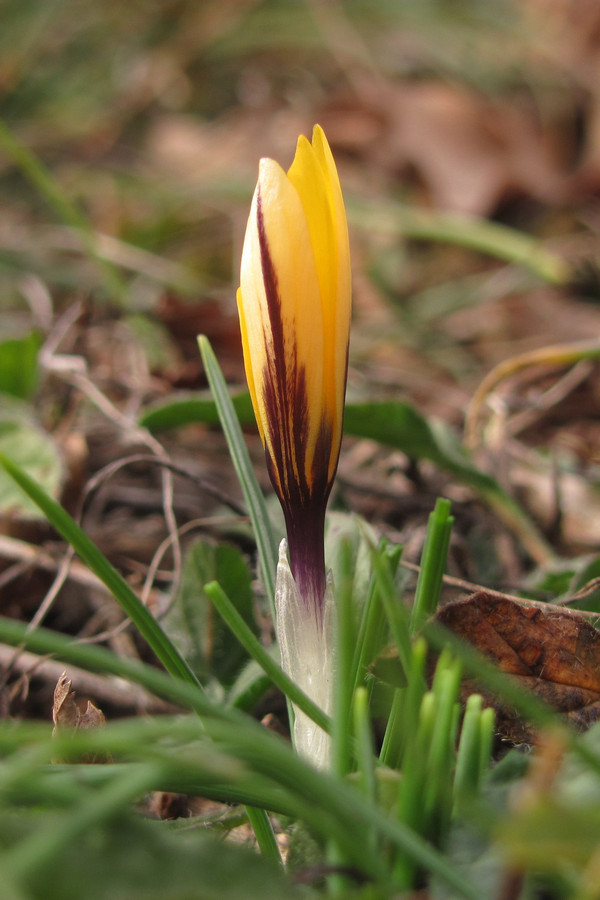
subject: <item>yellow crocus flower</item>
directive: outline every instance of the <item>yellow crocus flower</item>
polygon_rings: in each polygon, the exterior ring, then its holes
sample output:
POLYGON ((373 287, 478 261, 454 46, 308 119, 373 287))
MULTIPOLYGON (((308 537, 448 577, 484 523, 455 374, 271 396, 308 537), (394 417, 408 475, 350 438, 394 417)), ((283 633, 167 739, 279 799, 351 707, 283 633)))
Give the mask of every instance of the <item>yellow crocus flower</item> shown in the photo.
MULTIPOLYGON (((347 222, 337 170, 322 128, 315 126, 311 142, 301 135, 293 162, 287 173, 272 159, 261 160, 242 253, 240 286, 237 296, 247 380, 273 486, 284 510, 288 541, 281 541, 275 598, 277 634, 283 669, 326 713, 331 711, 333 634, 336 626, 332 579, 326 578, 324 554, 325 510, 337 466, 341 442, 351 308, 351 278, 347 222)), ((297 708, 293 731, 295 749, 318 766, 327 766, 331 747, 328 736, 297 708)))
POLYGON ((248 222, 242 256, 240 286, 237 296, 247 379, 260 434, 264 444, 269 473, 285 514, 292 571, 305 601, 320 605, 325 589, 323 534, 325 508, 337 466, 341 439, 351 310, 351 280, 347 220, 336 166, 323 130, 315 125, 312 141, 301 135, 293 162, 287 173, 272 159, 262 159, 248 222))

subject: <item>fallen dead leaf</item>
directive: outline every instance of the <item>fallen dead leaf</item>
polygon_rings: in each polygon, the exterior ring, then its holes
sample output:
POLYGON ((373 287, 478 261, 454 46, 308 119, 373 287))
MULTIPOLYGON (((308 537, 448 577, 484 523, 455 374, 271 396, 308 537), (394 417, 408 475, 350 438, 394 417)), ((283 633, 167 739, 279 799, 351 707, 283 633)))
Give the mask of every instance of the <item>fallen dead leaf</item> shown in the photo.
MULTIPOLYGON (((72 682, 64 671, 59 678, 55 687, 52 713, 54 725, 53 736, 70 731, 87 730, 104 726, 106 721, 103 712, 89 700, 82 702, 75 699, 76 694, 72 689, 72 682)), ((92 762, 105 761, 95 758, 87 758, 81 761, 92 762)))
MULTIPOLYGON (((432 81, 383 86, 378 82, 372 85, 367 108, 353 112, 353 129, 346 126, 347 109, 330 107, 322 117, 327 126, 332 145, 368 155, 377 168, 393 173, 416 174, 424 186, 434 207, 469 215, 490 215, 504 199, 525 195, 547 204, 559 203, 564 191, 564 177, 548 137, 540 127, 532 111, 504 102, 481 97, 476 91, 432 81)), ((365 88, 365 98, 369 92, 368 84, 365 88)))
MULTIPOLYGON (((437 613, 436 620, 497 664, 500 670, 517 679, 520 684, 560 712, 563 718, 581 732, 600 719, 600 634, 583 616, 553 607, 527 606, 496 594, 480 591, 467 598, 448 604, 437 613)), ((506 706, 486 688, 468 681, 462 686, 466 696, 475 690, 483 694, 485 703, 496 710, 498 732, 515 743, 536 742, 533 727, 521 718, 515 710, 506 706)))

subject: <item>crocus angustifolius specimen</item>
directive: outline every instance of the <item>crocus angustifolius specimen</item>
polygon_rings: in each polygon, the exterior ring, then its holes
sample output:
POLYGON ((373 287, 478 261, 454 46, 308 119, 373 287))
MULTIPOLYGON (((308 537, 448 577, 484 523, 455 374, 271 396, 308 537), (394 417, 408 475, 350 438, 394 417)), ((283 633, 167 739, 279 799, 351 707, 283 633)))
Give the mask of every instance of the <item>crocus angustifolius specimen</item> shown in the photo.
MULTIPOLYGON (((332 586, 326 575, 324 555, 325 512, 339 457, 346 381, 351 303, 351 280, 347 222, 337 170, 323 130, 316 125, 311 142, 301 135, 292 164, 287 174, 275 160, 262 159, 243 246, 238 304, 247 379, 271 480, 283 509, 288 537, 280 549, 276 591, 277 634, 284 669, 323 710, 330 711, 334 604, 332 586)), ((297 709, 293 737, 298 750, 319 765, 326 765, 328 749, 327 736, 297 709)))

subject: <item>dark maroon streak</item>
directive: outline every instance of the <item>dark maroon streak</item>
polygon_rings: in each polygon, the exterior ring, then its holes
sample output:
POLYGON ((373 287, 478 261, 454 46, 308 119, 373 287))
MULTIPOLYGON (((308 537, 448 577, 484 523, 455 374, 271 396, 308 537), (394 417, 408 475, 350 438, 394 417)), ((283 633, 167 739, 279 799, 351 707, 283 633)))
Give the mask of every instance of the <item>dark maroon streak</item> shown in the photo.
POLYGON ((267 414, 266 426, 273 451, 273 459, 266 453, 267 469, 283 509, 286 525, 292 572, 302 596, 313 600, 319 607, 315 612, 319 612, 325 589, 324 532, 325 513, 332 482, 327 479, 332 443, 331 431, 324 422, 317 440, 310 480, 305 477, 309 427, 308 403, 305 367, 298 364, 293 338, 289 336, 287 353, 277 277, 269 250, 259 192, 257 203, 257 222, 263 279, 268 307, 270 331, 265 329, 264 336, 267 349, 267 360, 263 377, 265 406, 267 414))

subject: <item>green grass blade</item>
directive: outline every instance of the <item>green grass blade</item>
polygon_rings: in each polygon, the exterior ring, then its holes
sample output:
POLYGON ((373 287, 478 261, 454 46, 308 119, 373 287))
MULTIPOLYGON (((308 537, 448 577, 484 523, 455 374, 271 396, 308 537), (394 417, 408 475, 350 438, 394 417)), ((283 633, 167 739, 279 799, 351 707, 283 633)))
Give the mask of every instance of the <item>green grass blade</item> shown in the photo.
POLYGON ((199 687, 199 682, 186 662, 152 615, 131 589, 128 584, 66 511, 43 491, 22 469, 4 455, 0 453, 0 464, 5 470, 42 511, 48 520, 106 586, 133 622, 167 671, 172 675, 199 687))
POLYGON ((197 683, 174 678, 157 668, 145 664, 137 660, 119 657, 103 647, 90 644, 78 643, 71 638, 54 631, 39 627, 34 630, 28 630, 26 623, 0 617, 0 642, 13 646, 20 646, 40 655, 49 655, 88 671, 118 676, 142 686, 152 693, 186 709, 192 709, 202 716, 226 715, 226 711, 219 707, 215 709, 206 698, 205 693, 197 683))
POLYGON ((471 694, 467 699, 457 754, 453 791, 453 796, 455 809, 459 812, 467 802, 478 794, 482 772, 482 726, 481 722, 482 708, 482 697, 478 694, 471 694))
MULTIPOLYGON (((363 609, 359 625, 352 667, 352 680, 355 688, 365 683, 367 669, 381 647, 385 626, 385 615, 379 591, 377 578, 371 573, 367 596, 363 609)), ((392 575, 395 575, 404 548, 398 545, 392 545, 382 541, 377 552, 384 554, 388 560, 392 575)))
POLYGON ((427 645, 423 638, 417 638, 413 644, 406 687, 395 691, 381 747, 380 756, 381 762, 391 768, 400 768, 401 761, 405 758, 412 738, 417 732, 421 705, 427 686, 425 674, 427 655, 427 645))
POLYGON ((370 716, 368 691, 365 687, 361 686, 355 690, 353 698, 353 723, 357 760, 358 780, 359 788, 363 795, 373 802, 377 800, 377 787, 376 780, 374 747, 370 716))
POLYGON ((409 628, 409 618, 407 610, 402 601, 398 601, 397 592, 394 580, 394 572, 397 561, 379 548, 371 547, 371 556, 374 575, 379 593, 389 625, 392 638, 398 650, 398 657, 406 676, 409 672, 412 653, 409 628))
POLYGON ((480 748, 479 771, 479 785, 488 770, 491 762, 495 733, 495 710, 489 707, 482 711, 480 718, 480 748))
POLYGON ((411 617, 410 625, 412 633, 418 632, 426 620, 434 613, 437 608, 453 521, 450 515, 450 501, 439 498, 429 518, 428 526, 420 564, 420 570, 417 583, 411 617))
POLYGON ((254 831, 261 854, 275 862, 278 866, 282 866, 282 861, 278 845, 269 819, 264 809, 252 807, 248 805, 246 808, 248 819, 254 831))
POLYGON ((257 482, 245 442, 227 386, 215 355, 207 338, 201 335, 198 339, 199 348, 207 376, 215 401, 224 433, 228 444, 230 455, 246 501, 256 540, 263 582, 270 602, 274 620, 275 616, 274 596, 277 561, 276 546, 263 495, 257 482))
POLYGON ((451 778, 455 765, 455 743, 456 713, 460 681, 460 665, 453 661, 443 664, 443 654, 439 659, 435 674, 433 688, 436 707, 436 716, 428 751, 428 760, 427 781, 423 799, 423 803, 427 824, 427 833, 430 838, 435 838, 436 843, 442 843, 449 825, 452 797, 452 782, 451 778))
POLYGON ((353 571, 352 549, 349 543, 345 542, 341 548, 341 576, 335 587, 336 619, 336 631, 334 667, 333 702, 332 770, 341 777, 347 775, 352 766, 352 708, 354 683, 352 665, 357 636, 355 627, 352 595, 353 571))
POLYGON ((548 564, 554 557, 553 551, 535 524, 521 507, 501 486, 492 476, 478 469, 457 443, 453 435, 448 430, 442 440, 429 421, 408 404, 401 402, 385 401, 378 403, 349 404, 345 409, 344 432, 357 437, 365 437, 401 450, 414 459, 428 459, 477 492, 485 501, 519 537, 530 554, 541 565, 548 564))
MULTIPOLYGON (((427 784, 427 756, 435 721, 435 699, 432 692, 426 692, 420 705, 418 726, 407 746, 407 751, 404 756, 397 811, 398 817, 402 824, 412 829, 421 836, 425 823, 424 796, 427 784)), ((419 865, 416 856, 403 849, 397 855, 395 866, 396 878, 404 889, 414 888, 419 865)))
POLYGON ((54 858, 70 843, 76 843, 82 834, 106 820, 151 789, 159 768, 157 764, 148 763, 136 767, 134 771, 127 770, 111 781, 93 798, 87 793, 68 818, 64 817, 62 827, 57 829, 55 822, 37 829, 17 843, 15 847, 3 855, 3 865, 20 878, 51 863, 54 858))
POLYGON ((399 203, 391 199, 384 202, 352 202, 349 207, 349 221, 357 227, 368 232, 454 244, 468 248, 526 268, 543 280, 552 284, 566 284, 574 274, 568 262, 544 247, 540 241, 529 235, 504 225, 479 218, 451 212, 430 211, 399 203))
POLYGON ((380 762, 388 768, 398 768, 404 730, 404 721, 405 689, 395 689, 387 718, 385 730, 381 745, 379 756, 380 762))
MULTIPOLYGON (((217 800, 220 793, 233 799, 261 801, 253 785, 264 786, 264 800, 268 800, 269 807, 306 821, 323 839, 336 832, 345 853, 361 871, 378 879, 386 878, 385 862, 380 853, 372 853, 370 837, 374 832, 415 858, 422 869, 438 876, 458 896, 473 900, 481 896, 473 884, 451 863, 410 829, 389 816, 346 782, 328 773, 317 771, 294 754, 290 745, 246 717, 207 718, 206 725, 193 716, 129 720, 111 723, 102 729, 75 732, 51 741, 48 735, 45 747, 46 760, 55 754, 69 758, 96 753, 108 753, 141 761, 161 761, 165 769, 157 775, 155 789, 164 789, 166 784, 204 795, 204 786, 217 800), (184 752, 191 742, 199 742, 200 753, 184 752), (240 760, 244 765, 231 765, 234 760, 240 760)), ((35 742, 36 752, 41 739, 40 726, 30 723, 0 723, 0 748, 11 746, 18 756, 19 733, 24 733, 24 747, 35 742)), ((111 778, 113 766, 77 766, 84 783, 106 784, 111 778)), ((49 778, 64 779, 66 767, 60 766, 47 773, 49 778)), ((43 776, 38 763, 35 778, 43 776)))

